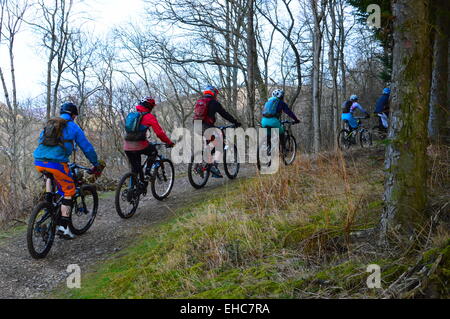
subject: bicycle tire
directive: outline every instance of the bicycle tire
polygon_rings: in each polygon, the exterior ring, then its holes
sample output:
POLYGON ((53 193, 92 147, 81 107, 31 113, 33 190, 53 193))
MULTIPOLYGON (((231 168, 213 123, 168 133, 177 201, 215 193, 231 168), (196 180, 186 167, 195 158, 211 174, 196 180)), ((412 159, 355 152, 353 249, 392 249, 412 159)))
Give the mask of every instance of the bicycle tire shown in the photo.
POLYGON ((360 144, 362 148, 371 147, 373 144, 373 140, 371 132, 368 130, 365 129, 361 131, 359 135, 360 143, 360 144), (364 141, 368 141, 368 146, 366 146, 364 145, 364 141))
POLYGON ((204 162, 200 163, 194 163, 194 154, 193 156, 192 154, 190 163, 188 165, 188 179, 190 183, 194 188, 199 189, 205 186, 209 178, 210 172, 209 168, 205 169, 205 165, 206 166, 204 162), (194 179, 193 175, 192 174, 195 168, 196 168, 195 164, 201 164, 202 166, 201 168, 204 174, 204 176, 201 183, 197 183, 194 179))
POLYGON ((157 170, 152 172, 151 184, 151 188, 152 194, 154 198, 161 201, 168 197, 173 187, 175 178, 175 171, 173 163, 168 159, 161 159, 163 160, 159 160, 160 164, 161 165, 155 169, 157 170), (162 169, 164 168, 166 164, 167 162, 167 166, 170 167, 171 175, 171 181, 169 187, 163 195, 161 195, 157 194, 155 186, 156 181, 158 177, 158 170, 162 169))
POLYGON ((339 132, 337 140, 339 149, 342 151, 349 149, 351 146, 351 141, 348 140, 348 136, 350 133, 351 132, 345 129, 343 129, 339 132), (343 145, 342 141, 346 142, 343 145))
MULTIPOLYGON (((123 175, 123 176, 119 182, 119 183, 116 190, 115 199, 115 205, 116 211, 121 218, 126 219, 131 218, 135 213, 138 207, 140 198, 140 193, 139 195, 133 194, 133 193, 128 196, 128 193, 123 194, 121 190, 123 185, 127 180, 130 177, 134 179, 134 185, 138 184, 137 183, 137 176, 130 172, 123 175), (128 198, 125 200, 129 201, 129 197, 130 196, 132 199, 136 201, 131 208, 128 213, 124 213, 121 207, 120 203, 124 196, 128 198)), ((131 190, 132 192, 137 191, 135 186, 134 186, 132 190, 131 190)), ((130 189, 127 190, 129 193, 130 189)))
POLYGON ((290 135, 289 134, 285 142, 286 144, 290 140, 292 144, 294 149, 293 150, 293 154, 291 159, 289 160, 287 160, 283 150, 283 160, 285 164, 286 165, 290 165, 295 161, 297 150, 297 144, 294 136, 290 135))
POLYGON ((226 158, 227 156, 227 151, 225 148, 223 155, 224 165, 224 169, 226 176, 230 179, 235 179, 237 176, 239 172, 240 166, 238 152, 237 147, 238 146, 234 145, 234 151, 236 162, 236 166, 237 164, 236 170, 234 174, 230 172, 226 158))
POLYGON ((28 222, 27 231, 27 244, 28 250, 31 256, 35 259, 41 259, 46 257, 52 246, 55 238, 56 232, 56 224, 54 220, 53 213, 53 207, 51 203, 45 202, 39 202, 33 210, 28 222), (47 242, 43 250, 39 252, 37 251, 35 246, 33 242, 33 237, 35 226, 36 219, 39 213, 44 209, 48 209, 52 213, 47 217, 50 218, 49 237, 47 238, 47 242))
POLYGON ((86 214, 84 211, 85 209, 86 211, 85 192, 90 192, 92 195, 93 205, 92 209, 91 216, 88 221, 84 226, 80 228, 76 228, 73 223, 73 215, 75 207, 78 209, 80 209, 77 204, 72 208, 71 221, 69 225, 72 232, 76 235, 80 235, 85 233, 92 225, 96 217, 98 209, 98 202, 99 204, 98 194, 95 185, 83 185, 80 190, 81 195, 76 199, 80 198, 82 203, 84 207, 82 207, 83 211, 82 212, 86 214))

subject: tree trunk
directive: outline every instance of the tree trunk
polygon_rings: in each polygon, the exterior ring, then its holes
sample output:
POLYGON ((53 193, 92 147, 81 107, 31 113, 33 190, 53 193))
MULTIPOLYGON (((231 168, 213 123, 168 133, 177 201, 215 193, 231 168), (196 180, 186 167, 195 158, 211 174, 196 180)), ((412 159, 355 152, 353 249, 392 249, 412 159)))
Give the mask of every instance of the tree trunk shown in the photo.
POLYGON ((248 103, 249 121, 250 121, 249 125, 253 127, 255 124, 254 110, 255 104, 255 68, 256 60, 255 62, 256 50, 254 28, 254 0, 247 0, 247 67, 248 89, 248 103))
POLYGON ((426 202, 426 187, 427 167, 426 163, 427 129, 431 66, 429 19, 429 0, 398 0, 393 3, 394 20, 394 37, 393 90, 391 106, 391 124, 389 130, 390 143, 386 150, 385 167, 387 171, 384 196, 385 204, 385 210, 381 219, 381 239, 385 241, 387 231, 398 226, 402 233, 411 235, 416 225, 423 221, 426 202))
POLYGON ((449 29, 448 22, 448 0, 435 0, 432 8, 435 13, 435 26, 433 50, 433 60, 432 79, 430 103, 430 116, 428 124, 428 134, 433 144, 438 144, 445 140, 446 135, 448 138, 448 132, 446 132, 446 124, 449 112, 448 97, 448 43, 449 39, 448 34, 449 29))

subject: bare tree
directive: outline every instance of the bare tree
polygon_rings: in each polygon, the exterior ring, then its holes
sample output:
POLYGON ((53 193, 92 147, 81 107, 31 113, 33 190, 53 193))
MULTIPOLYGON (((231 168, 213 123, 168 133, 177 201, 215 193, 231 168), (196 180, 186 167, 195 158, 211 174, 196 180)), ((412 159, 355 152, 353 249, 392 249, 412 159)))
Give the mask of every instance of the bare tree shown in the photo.
POLYGON ((47 112, 46 117, 55 116, 58 100, 58 94, 63 72, 67 69, 66 59, 70 41, 71 31, 69 27, 73 2, 72 0, 54 0, 53 5, 49 6, 48 1, 38 0, 37 5, 38 14, 39 18, 39 22, 29 22, 42 37, 42 46, 47 52, 46 100, 47 112))

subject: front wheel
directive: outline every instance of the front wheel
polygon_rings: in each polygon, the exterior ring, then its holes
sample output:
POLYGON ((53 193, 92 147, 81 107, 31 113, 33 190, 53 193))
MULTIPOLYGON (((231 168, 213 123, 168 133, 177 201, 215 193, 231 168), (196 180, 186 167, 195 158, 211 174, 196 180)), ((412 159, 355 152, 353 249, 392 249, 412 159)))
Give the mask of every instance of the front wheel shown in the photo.
POLYGON ((368 130, 364 129, 360 132, 360 144, 362 148, 368 147, 372 146, 372 134, 368 130))
POLYGON ((92 225, 96 217, 98 209, 98 195, 95 186, 91 185, 83 185, 80 190, 80 195, 75 198, 74 203, 72 210, 70 227, 72 232, 77 235, 80 235, 86 232, 92 225))
POLYGON ((34 209, 29 219, 27 231, 27 242, 28 250, 31 256, 36 259, 40 259, 46 257, 51 248, 54 241, 56 228, 56 224, 53 217, 53 208, 51 203, 45 202, 40 202, 34 209))
POLYGON ((121 179, 117 187, 115 197, 115 205, 118 215, 122 218, 126 219, 132 217, 135 213, 138 207, 141 193, 138 188, 138 179, 136 175, 130 172, 124 175, 121 179))
POLYGON ((283 158, 285 165, 291 165, 294 161, 296 156, 297 148, 297 144, 295 139, 293 135, 288 135, 286 138, 284 147, 283 152, 283 158))
POLYGON ((225 173, 229 179, 234 179, 237 177, 239 170, 240 166, 238 152, 237 147, 235 144, 233 148, 233 153, 229 152, 227 148, 224 149, 224 169, 225 173), (231 158, 226 158, 229 157, 231 158))
POLYGON ((158 200, 162 200, 166 198, 170 193, 174 184, 175 170, 172 162, 167 159, 162 159, 164 160, 159 160, 155 162, 157 168, 152 168, 151 189, 153 196, 158 200))

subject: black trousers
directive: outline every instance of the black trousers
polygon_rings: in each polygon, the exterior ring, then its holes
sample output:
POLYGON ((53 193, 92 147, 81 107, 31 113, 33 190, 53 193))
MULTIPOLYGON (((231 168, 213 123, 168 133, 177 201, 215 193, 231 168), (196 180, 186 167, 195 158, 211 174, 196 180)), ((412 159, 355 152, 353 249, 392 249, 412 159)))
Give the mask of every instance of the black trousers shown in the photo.
POLYGON ((142 150, 136 151, 125 151, 126 156, 127 155, 131 169, 132 172, 139 175, 140 179, 143 180, 144 176, 141 163, 141 155, 146 155, 151 158, 150 159, 150 165, 155 161, 157 153, 156 147, 154 145, 150 144, 148 147, 142 150))

